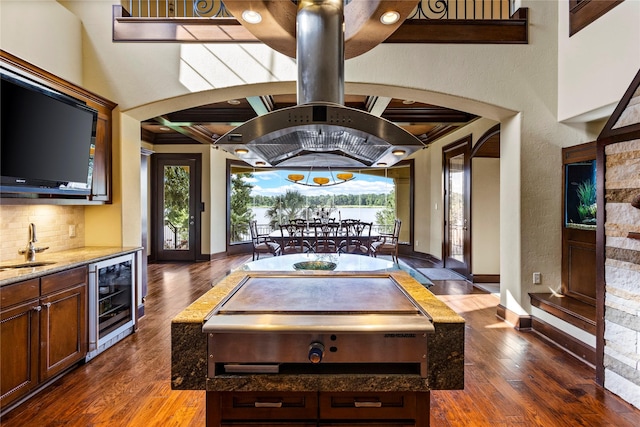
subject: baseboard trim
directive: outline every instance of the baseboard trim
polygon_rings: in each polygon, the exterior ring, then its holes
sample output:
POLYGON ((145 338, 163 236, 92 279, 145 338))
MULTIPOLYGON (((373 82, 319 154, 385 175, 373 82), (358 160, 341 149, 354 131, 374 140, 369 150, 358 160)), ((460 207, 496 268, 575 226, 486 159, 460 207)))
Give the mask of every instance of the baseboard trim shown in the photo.
POLYGON ((473 274, 472 277, 473 278, 472 282, 475 283, 500 283, 500 275, 498 274, 473 274))
POLYGON ((596 349, 590 346, 559 329, 533 316, 532 321, 532 331, 542 339, 560 348, 572 356, 586 364, 591 368, 595 370, 596 356, 596 349))
POLYGON ((497 307, 496 316, 502 320, 514 326, 515 330, 530 330, 532 326, 532 317, 529 315, 520 315, 507 309, 507 308, 500 304, 497 307))

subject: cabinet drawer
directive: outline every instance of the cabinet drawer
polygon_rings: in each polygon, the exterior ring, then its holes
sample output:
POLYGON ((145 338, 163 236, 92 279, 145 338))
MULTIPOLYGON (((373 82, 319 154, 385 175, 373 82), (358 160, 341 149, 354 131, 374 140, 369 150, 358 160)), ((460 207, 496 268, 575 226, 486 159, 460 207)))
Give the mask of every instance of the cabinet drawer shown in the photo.
POLYGON ((40 294, 39 279, 37 278, 10 285, 3 286, 0 291, 0 308, 4 309, 5 308, 29 300, 38 298, 40 294))
POLYGON ((317 419, 318 409, 317 393, 293 393, 261 392, 237 392, 235 393, 223 393, 221 401, 221 415, 223 420, 253 420, 260 419, 293 420, 317 419))
POLYGON ((416 398, 414 393, 376 393, 372 392, 354 393, 348 393, 321 393, 319 402, 320 406, 320 419, 374 419, 378 420, 391 419, 416 419, 416 398))
POLYGON ((84 266, 48 275, 41 277, 41 294, 46 295, 54 292, 73 287, 80 284, 87 284, 88 270, 86 266, 84 266))

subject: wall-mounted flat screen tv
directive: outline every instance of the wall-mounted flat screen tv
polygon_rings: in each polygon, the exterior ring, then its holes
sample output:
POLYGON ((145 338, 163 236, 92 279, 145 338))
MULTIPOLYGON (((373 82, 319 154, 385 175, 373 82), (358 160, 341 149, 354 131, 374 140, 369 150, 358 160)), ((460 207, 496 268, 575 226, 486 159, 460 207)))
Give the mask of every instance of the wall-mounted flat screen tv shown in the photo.
POLYGON ((0 192, 4 194, 25 193, 87 195, 91 193, 92 159, 96 133, 97 111, 89 107, 82 102, 66 95, 51 90, 27 79, 2 72, 0 94, 1 107, 0 112, 0 192))

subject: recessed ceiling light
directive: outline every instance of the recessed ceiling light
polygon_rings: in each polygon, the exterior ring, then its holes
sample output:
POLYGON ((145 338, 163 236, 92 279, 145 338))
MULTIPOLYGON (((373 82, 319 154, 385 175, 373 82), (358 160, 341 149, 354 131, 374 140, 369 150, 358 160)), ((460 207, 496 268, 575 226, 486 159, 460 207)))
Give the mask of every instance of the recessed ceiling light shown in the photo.
POLYGON ((397 149, 392 151, 392 154, 396 156, 401 156, 405 154, 406 152, 405 150, 397 149))
POLYGON ((249 152, 248 149, 244 148, 237 148, 239 149, 235 149, 235 153, 238 154, 247 154, 249 152))
POLYGON ((410 105, 415 103, 415 101, 411 100, 404 100, 401 102, 405 105, 410 105))
POLYGON ((387 163, 383 162, 379 162, 375 165, 382 167, 387 166, 387 163))
POLYGON ((233 105, 239 105, 241 102, 239 100, 235 99, 231 99, 227 101, 228 104, 233 105))
POLYGON ((266 163, 262 161, 257 161, 256 163, 255 161, 255 166, 264 166, 266 163))
POLYGON ((257 24, 261 22, 262 18, 259 12, 251 10, 246 10, 242 12, 242 18, 248 23, 253 24, 257 24))
POLYGON ((164 131, 169 131, 170 129, 169 127, 163 126, 159 128, 159 130, 164 131))
POLYGON ((400 14, 398 12, 394 11, 388 11, 381 15, 380 20, 381 23, 385 25, 391 25, 397 23, 400 18, 400 14))

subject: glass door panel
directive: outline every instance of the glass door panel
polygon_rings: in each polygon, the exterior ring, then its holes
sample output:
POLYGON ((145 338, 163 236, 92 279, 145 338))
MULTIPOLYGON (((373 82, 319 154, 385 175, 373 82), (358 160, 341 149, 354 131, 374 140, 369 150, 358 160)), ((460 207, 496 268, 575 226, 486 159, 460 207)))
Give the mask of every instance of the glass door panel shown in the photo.
POLYGON ((448 233, 449 257, 464 263, 464 232, 466 229, 466 222, 464 210, 465 191, 464 184, 464 155, 460 154, 448 160, 449 168, 449 188, 448 233))
POLYGON ((157 260, 166 261, 196 261, 196 255, 199 251, 198 233, 199 225, 199 212, 196 207, 200 206, 199 191, 199 172, 198 159, 188 157, 184 155, 156 154, 154 171, 155 191, 156 198, 153 211, 154 223, 154 247, 157 260))

